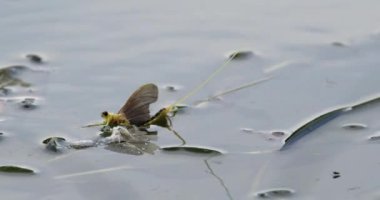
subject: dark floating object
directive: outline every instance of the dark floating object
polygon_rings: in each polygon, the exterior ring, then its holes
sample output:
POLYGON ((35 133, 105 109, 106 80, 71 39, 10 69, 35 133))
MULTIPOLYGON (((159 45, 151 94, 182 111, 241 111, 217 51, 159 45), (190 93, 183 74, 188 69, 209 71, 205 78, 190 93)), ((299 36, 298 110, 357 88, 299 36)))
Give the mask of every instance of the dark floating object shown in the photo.
POLYGON ((242 60, 247 59, 253 56, 255 54, 251 51, 238 51, 231 53, 228 57, 230 58, 228 59, 235 60, 242 60))
POLYGON ((33 98, 25 98, 22 102, 21 100, 21 104, 22 108, 27 109, 29 110, 34 109, 37 107, 35 103, 35 99, 33 98))
POLYGON ((347 47, 347 45, 341 42, 339 42, 335 41, 337 42, 332 42, 331 44, 332 46, 341 47, 347 47))
POLYGON ((174 84, 166 84, 168 85, 164 85, 163 88, 164 89, 167 91, 172 92, 176 92, 182 88, 183 88, 183 86, 174 84))
POLYGON ((275 131, 271 133, 273 136, 278 137, 282 137, 286 134, 284 132, 280 131, 275 131))
POLYGON ((0 166, 0 172, 9 173, 13 173, 30 174, 34 174, 35 172, 34 170, 23 167, 16 166, 10 165, 3 165, 5 166, 0 166))
POLYGON ((66 139, 62 137, 50 137, 42 141, 43 144, 47 144, 53 140, 66 141, 66 139))
POLYGON ((165 89, 166 90, 170 92, 174 92, 178 91, 178 87, 172 85, 168 85, 164 87, 165 89))
POLYGON ((341 176, 340 172, 334 171, 332 175, 333 179, 337 179, 337 178, 341 177, 341 176))
POLYGON ((39 56, 35 54, 29 54, 25 56, 27 57, 25 58, 28 58, 30 62, 37 64, 41 64, 43 63, 43 59, 39 56))
POLYGON ((342 126, 344 128, 350 130, 360 130, 365 129, 368 127, 364 124, 356 123, 352 123, 350 124, 346 124, 342 126))
POLYGON ((54 152, 58 152, 69 147, 68 143, 67 143, 65 138, 59 137, 50 137, 46 139, 41 143, 46 144, 46 149, 47 149, 54 152))
POLYGON ((274 189, 263 191, 256 193, 256 196, 260 198, 284 198, 292 196, 295 193, 294 190, 283 188, 279 188, 281 189, 274 189))
POLYGON ((166 90, 173 92, 177 91, 177 89, 173 86, 166 86, 166 88, 165 86, 166 90))
POLYGON ((174 146, 172 147, 161 147, 161 150, 171 152, 188 152, 200 154, 224 154, 220 151, 208 148, 203 147, 187 146, 174 146))

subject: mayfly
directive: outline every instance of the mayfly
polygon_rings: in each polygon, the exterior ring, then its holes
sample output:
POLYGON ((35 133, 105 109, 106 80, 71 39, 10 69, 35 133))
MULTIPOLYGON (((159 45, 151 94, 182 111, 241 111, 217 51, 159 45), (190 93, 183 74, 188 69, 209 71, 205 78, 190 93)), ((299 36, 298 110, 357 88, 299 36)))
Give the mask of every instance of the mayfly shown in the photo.
POLYGON ((108 126, 112 127, 120 125, 123 126, 131 126, 133 125, 139 127, 146 125, 148 121, 151 121, 151 118, 149 108, 150 104, 156 102, 158 98, 158 87, 154 84, 150 83, 142 86, 134 92, 126 102, 117 113, 112 113, 107 111, 101 112, 101 116, 104 122, 88 125, 84 127, 101 126, 108 126))
POLYGON ((230 61, 235 59, 241 52, 235 52, 229 56, 229 58, 206 79, 202 82, 190 92, 186 95, 174 103, 158 111, 155 115, 151 117, 149 109, 150 104, 156 102, 158 97, 158 91, 157 86, 151 83, 143 85, 133 93, 121 109, 116 113, 112 113, 105 111, 100 114, 104 120, 102 123, 99 123, 85 126, 85 127, 100 126, 108 126, 112 127, 120 125, 123 126, 135 126, 144 128, 148 128, 150 125, 154 125, 166 128, 173 132, 182 142, 183 146, 186 142, 172 127, 172 123, 170 118, 174 115, 177 105, 183 102, 187 99, 193 95, 206 85, 210 80, 225 68, 230 61))
POLYGON ((107 126, 111 127, 120 126, 130 127, 134 126, 142 128, 147 128, 151 125, 156 125, 162 127, 167 128, 171 131, 185 144, 185 140, 176 132, 172 129, 172 125, 169 112, 173 111, 173 109, 165 108, 158 111, 155 115, 151 117, 149 108, 150 104, 156 102, 158 98, 158 89, 156 85, 152 83, 150 83, 142 86, 133 93, 126 102, 117 113, 112 113, 107 111, 101 112, 101 116, 104 122, 88 125, 84 127, 103 126, 107 126))

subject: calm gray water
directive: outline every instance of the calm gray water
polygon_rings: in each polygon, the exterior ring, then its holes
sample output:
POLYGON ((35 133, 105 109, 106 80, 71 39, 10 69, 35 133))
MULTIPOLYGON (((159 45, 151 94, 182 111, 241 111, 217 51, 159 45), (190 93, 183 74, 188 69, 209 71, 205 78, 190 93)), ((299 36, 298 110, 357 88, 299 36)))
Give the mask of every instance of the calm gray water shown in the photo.
MULTIPOLYGON (((286 137, 309 120, 335 108, 353 104, 380 94, 378 87, 380 70, 378 56, 380 44, 378 1, 328 0, 310 2, 297 0, 273 1, 194 1, 188 2, 166 1, 155 2, 151 1, 134 2, 130 1, 14 1, 2 0, 0 4, 0 66, 25 65, 35 70, 19 74, 22 79, 33 84, 31 88, 12 87, 12 92, 3 98, 0 115, 2 138, 0 142, 0 165, 20 165, 34 168, 39 172, 33 176, 1 174, 0 191, 3 199, 226 199, 259 199, 257 192, 280 188, 291 189, 295 194, 275 198, 298 199, 375 199, 380 197, 378 170, 379 161, 376 155, 380 148, 379 144, 367 139, 379 131, 379 106, 376 102, 367 107, 356 110, 334 120, 302 139, 287 151, 278 151, 286 137), (251 50, 255 54, 248 59, 232 62, 205 87, 185 102, 190 108, 173 119, 174 128, 185 138, 188 144, 222 150, 225 154, 213 157, 191 153, 157 151, 154 155, 135 156, 113 152, 100 147, 83 150, 68 150, 61 153, 47 152, 41 141, 47 137, 60 136, 70 140, 92 139, 99 133, 97 128, 82 129, 82 125, 100 120, 100 113, 105 110, 117 112, 132 92, 144 83, 156 83, 160 89, 159 101, 151 106, 152 113, 176 101, 187 93, 226 61, 228 53, 236 50, 251 50), (195 105, 195 102, 265 77, 272 78, 258 85, 223 96, 221 100, 195 105), (19 103, 25 97, 36 97, 37 109, 22 110, 19 103), (41 65, 30 63, 24 56, 31 53, 40 55, 46 61, 41 65), (341 125, 359 122, 368 126, 362 130, 346 130, 341 125), (180 86, 176 93, 165 90, 166 85, 180 86), (273 131, 285 132, 285 136, 272 136, 273 131), (334 172, 339 172, 340 177, 333 178, 334 172), (5 101, 8 97, 15 101, 5 101)), ((154 128, 159 131, 156 143, 161 146, 179 145, 178 139, 166 129, 154 128)))

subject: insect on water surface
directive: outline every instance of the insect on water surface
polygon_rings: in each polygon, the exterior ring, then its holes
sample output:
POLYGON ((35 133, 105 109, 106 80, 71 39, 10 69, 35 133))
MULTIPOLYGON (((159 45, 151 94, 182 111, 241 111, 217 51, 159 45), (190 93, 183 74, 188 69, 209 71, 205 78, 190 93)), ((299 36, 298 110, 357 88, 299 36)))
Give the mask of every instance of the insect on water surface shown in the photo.
MULTIPOLYGON (((196 87, 186 95, 174 103, 164 108, 159 111, 152 117, 150 116, 149 105, 157 101, 158 97, 158 89, 156 85, 151 83, 143 85, 133 93, 120 110, 116 113, 111 113, 104 110, 101 115, 104 121, 100 123, 88 125, 84 127, 101 126, 107 126, 111 127, 120 126, 124 126, 128 127, 135 126, 141 128, 149 128, 150 125, 155 125, 169 129, 172 132, 181 140, 183 145, 187 142, 173 129, 170 117, 174 116, 177 105, 184 101, 196 93, 202 88, 213 78, 226 67, 229 62, 234 59, 239 55, 239 52, 235 52, 218 68, 205 80, 196 87)), ((247 87, 254 84, 249 84, 249 85, 235 89, 233 91, 247 87)))
MULTIPOLYGON (((117 113, 113 113, 105 111, 100 114, 104 121, 100 123, 92 124, 84 127, 101 126, 108 126, 113 127, 121 125, 122 126, 127 126, 147 127, 150 125, 157 125, 162 127, 166 127, 171 123, 164 121, 170 119, 160 119, 165 109, 161 109, 157 114, 152 117, 150 116, 149 105, 157 101, 158 97, 158 87, 154 84, 150 83, 142 86, 133 93, 126 102, 117 113)), ((165 115, 167 114, 165 111, 165 115)))

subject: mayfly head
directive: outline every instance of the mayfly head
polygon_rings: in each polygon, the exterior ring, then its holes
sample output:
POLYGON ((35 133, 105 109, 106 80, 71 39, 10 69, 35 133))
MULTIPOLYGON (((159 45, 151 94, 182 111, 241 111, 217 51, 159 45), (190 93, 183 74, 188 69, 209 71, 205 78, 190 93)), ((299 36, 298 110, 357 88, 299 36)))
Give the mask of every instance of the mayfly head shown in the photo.
POLYGON ((109 115, 107 111, 105 111, 101 113, 101 117, 105 120, 107 119, 108 115, 109 115))

